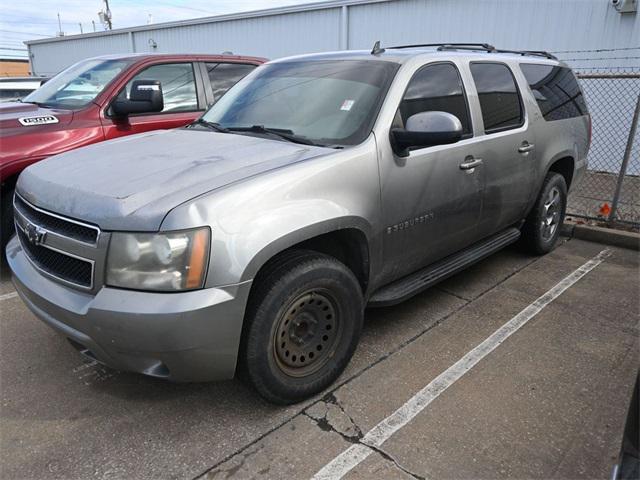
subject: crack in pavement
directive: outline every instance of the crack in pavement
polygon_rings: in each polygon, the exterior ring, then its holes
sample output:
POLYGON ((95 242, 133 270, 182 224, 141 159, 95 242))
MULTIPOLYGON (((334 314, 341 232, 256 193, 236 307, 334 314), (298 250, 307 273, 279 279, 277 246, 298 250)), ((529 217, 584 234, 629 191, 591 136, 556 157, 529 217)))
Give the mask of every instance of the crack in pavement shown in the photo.
POLYGON ((225 469, 219 468, 223 465, 219 465, 216 469, 211 470, 206 474, 206 478, 215 478, 219 474, 223 474, 225 479, 230 478, 242 469, 248 459, 252 456, 259 452, 265 445, 261 445, 254 450, 247 450, 242 452, 240 460, 237 464, 225 469))
POLYGON ((361 444, 366 446, 370 448, 380 455, 381 457, 395 465, 395 467, 414 478, 417 480, 427 480, 426 477, 417 474, 411 471, 405 467, 392 455, 381 448, 371 444, 364 442, 360 442, 361 444))
MULTIPOLYGON (((536 257, 492 286, 481 293, 472 300, 465 300, 462 304, 411 337, 402 342, 394 348, 382 355, 360 370, 339 382, 334 383, 330 388, 328 395, 316 401, 311 406, 324 402, 324 398, 331 396, 339 389, 364 374, 377 365, 391 357, 405 348, 433 329, 440 325, 473 302, 478 300, 507 281, 515 275, 541 260, 544 257, 536 257)), ((304 409, 293 414, 288 418, 279 423, 235 451, 227 455, 210 467, 206 468, 203 472, 193 477, 195 479, 205 478, 209 472, 215 471, 215 469, 236 456, 241 454, 280 428, 289 423, 295 418, 301 415, 308 416, 304 409)), ((557 246, 558 247, 570 241, 570 237, 557 246)), ((375 451, 373 447, 366 445, 369 448, 375 451)))
POLYGON ((351 416, 346 411, 332 391, 320 401, 305 410, 301 413, 311 419, 320 429, 324 431, 337 433, 346 441, 352 444, 360 444, 376 452, 385 460, 392 463, 395 467, 417 480, 426 480, 426 477, 422 476, 411 471, 405 467, 392 455, 379 447, 364 441, 363 440, 364 435, 360 427, 356 424, 351 416))

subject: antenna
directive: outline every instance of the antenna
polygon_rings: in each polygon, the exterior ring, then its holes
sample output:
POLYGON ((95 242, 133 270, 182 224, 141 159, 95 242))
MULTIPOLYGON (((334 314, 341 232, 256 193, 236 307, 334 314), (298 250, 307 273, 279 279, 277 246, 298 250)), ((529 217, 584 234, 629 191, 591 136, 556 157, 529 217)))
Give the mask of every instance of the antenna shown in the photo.
POLYGON ((57 17, 59 29, 57 33, 57 36, 61 36, 60 37, 64 36, 64 32, 62 31, 60 15, 61 14, 57 13, 57 17))
POLYGON ((385 52, 385 49, 380 46, 380 40, 376 41, 371 52, 372 55, 378 55, 385 52))

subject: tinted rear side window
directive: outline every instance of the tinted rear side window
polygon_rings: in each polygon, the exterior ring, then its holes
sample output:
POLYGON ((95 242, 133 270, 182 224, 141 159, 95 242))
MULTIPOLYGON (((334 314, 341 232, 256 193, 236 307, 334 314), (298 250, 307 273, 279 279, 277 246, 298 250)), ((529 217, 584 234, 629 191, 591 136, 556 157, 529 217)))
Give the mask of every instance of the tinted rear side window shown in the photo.
POLYGON ((531 64, 521 64, 521 68, 543 115, 546 120, 551 121, 581 116, 588 113, 586 104, 576 78, 570 68, 549 65, 531 64))
POLYGON ((434 64, 425 66, 415 73, 408 86, 399 108, 403 124, 406 124, 407 119, 414 114, 427 111, 444 111, 455 115, 461 122, 463 129, 463 134, 471 134, 471 128, 466 99, 463 89, 462 82, 455 66, 451 64, 434 64))
POLYGON ((472 63, 470 68, 478 92, 485 132, 489 133, 519 127, 523 122, 523 114, 520 96, 513 76, 509 68, 505 64, 489 63, 472 63))
POLYGON ((216 101, 231 87, 256 67, 255 65, 235 63, 207 63, 206 66, 214 96, 214 101, 216 101))

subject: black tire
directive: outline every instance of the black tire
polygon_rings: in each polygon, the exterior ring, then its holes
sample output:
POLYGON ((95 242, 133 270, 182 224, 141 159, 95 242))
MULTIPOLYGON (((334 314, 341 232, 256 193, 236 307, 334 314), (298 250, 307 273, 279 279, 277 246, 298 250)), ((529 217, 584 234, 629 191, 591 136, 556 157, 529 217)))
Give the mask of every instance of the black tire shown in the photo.
POLYGON ((549 172, 546 176, 535 204, 532 210, 528 216, 522 229, 522 242, 529 252, 540 255, 550 252, 556 245, 565 216, 567 201, 567 187, 564 177, 557 173, 549 172))
POLYGON ((301 250, 286 252, 270 263, 256 279, 247 308, 240 355, 241 367, 245 378, 266 400, 278 404, 289 404, 301 401, 321 391, 334 382, 349 362, 359 341, 363 320, 363 296, 359 283, 350 269, 333 257, 315 252, 301 250))
POLYGON ((4 261, 5 255, 5 248, 11 236, 15 233, 15 229, 13 219, 13 199, 14 189, 11 187, 6 187, 1 190, 0 233, 0 246, 1 250, 0 255, 0 261, 4 261))

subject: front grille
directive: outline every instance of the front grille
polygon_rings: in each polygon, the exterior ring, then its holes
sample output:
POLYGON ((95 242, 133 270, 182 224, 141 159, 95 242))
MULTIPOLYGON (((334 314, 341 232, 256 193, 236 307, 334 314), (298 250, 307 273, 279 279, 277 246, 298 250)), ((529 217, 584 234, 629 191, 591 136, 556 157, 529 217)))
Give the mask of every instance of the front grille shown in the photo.
POLYGON ((91 244, 96 244, 99 233, 99 228, 80 224, 43 211, 32 206, 26 202, 18 195, 15 195, 14 206, 20 214, 32 223, 38 225, 47 230, 78 241, 91 244))
POLYGON ((29 241, 21 229, 17 227, 17 233, 22 247, 32 262, 39 268, 45 272, 53 276, 74 284, 85 287, 90 288, 92 284, 92 263, 87 261, 72 257, 43 246, 35 245, 29 241))

